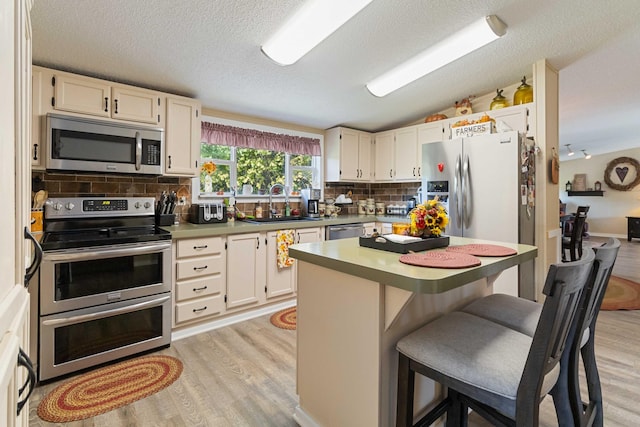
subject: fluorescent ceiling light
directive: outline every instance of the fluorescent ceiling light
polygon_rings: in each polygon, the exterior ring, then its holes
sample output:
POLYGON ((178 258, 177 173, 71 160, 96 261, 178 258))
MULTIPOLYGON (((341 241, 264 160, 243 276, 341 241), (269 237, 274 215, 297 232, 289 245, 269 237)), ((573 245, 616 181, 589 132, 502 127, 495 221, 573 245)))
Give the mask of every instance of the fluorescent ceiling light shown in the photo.
POLYGON ((308 0, 301 6, 300 10, 287 21, 261 48, 264 53, 279 65, 290 65, 294 63, 316 46, 371 2, 373 0, 308 0))
POLYGON ((497 39, 506 33, 506 26, 496 15, 490 15, 482 18, 444 40, 432 46, 415 57, 396 67, 370 82, 366 85, 369 91, 375 96, 382 97, 447 64, 452 62, 469 53, 497 39))
POLYGON ((571 149, 570 144, 566 144, 566 145, 568 152, 568 156, 573 156, 574 154, 573 150, 571 149))

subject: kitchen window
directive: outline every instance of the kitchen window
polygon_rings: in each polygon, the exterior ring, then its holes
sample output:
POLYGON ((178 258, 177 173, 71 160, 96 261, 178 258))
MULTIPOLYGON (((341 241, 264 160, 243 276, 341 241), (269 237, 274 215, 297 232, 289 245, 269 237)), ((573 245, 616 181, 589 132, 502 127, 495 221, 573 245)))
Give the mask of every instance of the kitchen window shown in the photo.
POLYGON ((235 189, 236 195, 242 195, 243 186, 252 186, 251 196, 267 195, 272 185, 281 184, 289 189, 291 195, 297 195, 303 188, 318 187, 321 181, 321 162, 320 149, 321 135, 317 135, 276 128, 259 127, 251 124, 234 122, 230 127, 229 121, 203 117, 203 140, 201 144, 200 174, 193 181, 193 200, 216 197, 229 197, 235 189))

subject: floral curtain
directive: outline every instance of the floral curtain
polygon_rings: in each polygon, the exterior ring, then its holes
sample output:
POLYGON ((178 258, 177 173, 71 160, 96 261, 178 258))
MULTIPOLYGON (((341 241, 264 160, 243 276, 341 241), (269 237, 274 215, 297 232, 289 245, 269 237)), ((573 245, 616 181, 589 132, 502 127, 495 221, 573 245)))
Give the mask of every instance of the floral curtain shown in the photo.
POLYGON ((320 156, 321 154, 320 140, 316 138, 302 137, 282 134, 278 134, 250 129, 241 128, 203 121, 201 127, 201 140, 206 143, 211 144, 233 146, 266 150, 287 152, 291 154, 300 154, 320 156))

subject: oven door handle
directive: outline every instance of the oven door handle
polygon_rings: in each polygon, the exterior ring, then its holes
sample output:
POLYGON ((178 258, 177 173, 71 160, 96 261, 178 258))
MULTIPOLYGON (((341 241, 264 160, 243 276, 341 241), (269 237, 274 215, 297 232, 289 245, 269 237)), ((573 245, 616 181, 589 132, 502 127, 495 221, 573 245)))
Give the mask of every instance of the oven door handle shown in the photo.
POLYGON ((160 305, 170 299, 170 295, 168 295, 149 301, 139 303, 115 309, 88 314, 57 319, 45 320, 41 323, 45 326, 58 326, 68 324, 72 324, 109 317, 136 311, 146 308, 160 305))
POLYGON ((171 241, 166 241, 162 243, 149 244, 138 246, 134 246, 115 249, 103 249, 90 251, 66 252, 68 251, 54 253, 52 252, 44 252, 44 259, 48 261, 70 261, 93 260, 101 258, 105 258, 115 256, 124 256, 137 255, 156 252, 168 249, 171 247, 171 241))

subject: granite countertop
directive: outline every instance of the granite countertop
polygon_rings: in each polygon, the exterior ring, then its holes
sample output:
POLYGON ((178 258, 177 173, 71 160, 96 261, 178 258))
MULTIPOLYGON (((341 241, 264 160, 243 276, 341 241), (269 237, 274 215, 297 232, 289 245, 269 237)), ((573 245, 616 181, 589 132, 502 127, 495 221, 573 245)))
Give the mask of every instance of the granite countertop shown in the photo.
POLYGON ((216 224, 196 224, 186 223, 175 226, 166 226, 160 227, 172 233, 172 239, 219 236, 227 235, 282 230, 280 229, 323 227, 334 225, 375 222, 408 222, 408 219, 404 217, 382 216, 362 215, 341 215, 334 218, 322 218, 315 220, 305 220, 283 221, 268 223, 251 223, 237 220, 232 222, 216 224))
MULTIPOLYGON (((472 243, 488 243, 506 246, 517 250, 518 254, 505 257, 479 257, 483 263, 477 267, 457 269, 429 268, 403 264, 398 260, 402 254, 359 246, 359 238, 354 238, 292 245, 289 249, 290 256, 309 263, 413 292, 430 294, 441 293, 474 281, 497 274, 506 269, 537 257, 537 248, 532 246, 450 236, 450 245, 460 245, 472 243)), ((442 248, 434 250, 445 250, 442 248)))

